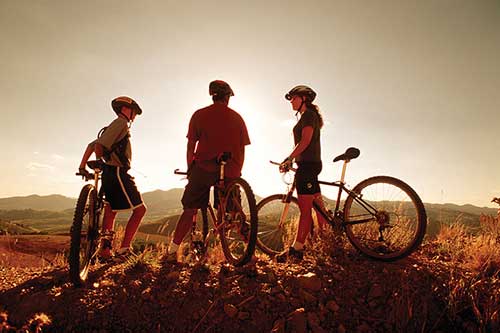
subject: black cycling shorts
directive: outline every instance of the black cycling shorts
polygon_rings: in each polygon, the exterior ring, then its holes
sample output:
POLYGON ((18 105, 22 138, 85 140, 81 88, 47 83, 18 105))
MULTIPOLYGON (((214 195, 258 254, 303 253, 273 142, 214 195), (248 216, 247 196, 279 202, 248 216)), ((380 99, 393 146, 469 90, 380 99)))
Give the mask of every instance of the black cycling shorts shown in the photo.
POLYGON ((298 194, 304 194, 302 195, 320 193, 320 187, 318 181, 318 176, 322 169, 322 162, 297 162, 298 167, 295 176, 296 188, 298 194))
POLYGON ((102 190, 104 191, 105 199, 104 199, 111 207, 112 211, 117 211, 133 209, 143 205, 143 200, 141 195, 137 188, 133 177, 127 173, 128 169, 105 164, 102 175, 102 190))

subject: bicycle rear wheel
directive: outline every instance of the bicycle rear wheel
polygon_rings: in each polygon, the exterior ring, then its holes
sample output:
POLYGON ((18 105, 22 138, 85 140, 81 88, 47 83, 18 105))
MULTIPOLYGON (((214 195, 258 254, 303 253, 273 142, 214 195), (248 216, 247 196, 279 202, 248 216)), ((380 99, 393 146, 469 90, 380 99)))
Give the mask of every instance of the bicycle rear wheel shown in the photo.
POLYGON ((218 218, 220 225, 219 233, 221 240, 222 249, 227 260, 232 264, 236 266, 241 266, 249 262, 254 253, 257 235, 257 211, 255 199, 253 192, 249 184, 241 177, 230 182, 226 187, 224 200, 220 200, 225 204, 219 204, 218 218))
POLYGON ((281 253, 290 246, 295 238, 300 216, 300 211, 297 198, 292 197, 289 203, 283 202, 285 194, 275 194, 262 199, 257 206, 259 226, 257 236, 257 246, 265 253, 272 256, 281 253))
POLYGON ((97 192, 93 185, 88 184, 83 187, 79 196, 75 210, 73 222, 70 233, 71 237, 69 259, 69 268, 70 278, 75 286, 81 286, 87 278, 91 261, 98 247, 97 240, 99 232, 99 212, 97 208, 97 192))
POLYGON ((421 243, 425 234, 427 221, 424 205, 418 195, 409 185, 398 179, 386 176, 377 176, 365 180, 356 185, 346 200, 344 207, 344 215, 346 231, 348 238, 354 247, 364 254, 372 258, 385 261, 393 261, 407 256, 413 252, 421 243))

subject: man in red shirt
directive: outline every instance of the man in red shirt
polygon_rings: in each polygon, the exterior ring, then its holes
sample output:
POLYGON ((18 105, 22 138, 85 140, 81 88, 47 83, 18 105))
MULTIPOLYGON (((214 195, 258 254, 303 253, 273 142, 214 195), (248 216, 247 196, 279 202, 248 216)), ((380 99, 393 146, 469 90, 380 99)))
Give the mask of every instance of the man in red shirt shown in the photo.
POLYGON ((227 178, 236 178, 241 176, 241 171, 244 161, 245 146, 251 143, 244 120, 237 112, 228 107, 229 98, 235 95, 228 83, 217 79, 209 84, 209 93, 212 97, 214 104, 196 111, 191 118, 187 136, 188 140, 187 149, 188 181, 182 198, 183 212, 178 221, 172 241, 169 246, 167 257, 167 262, 173 263, 177 261, 177 251, 183 239, 190 229, 198 208, 204 208, 208 206, 210 188, 215 184, 218 176, 217 172, 218 168, 216 161, 217 156, 224 152, 231 152, 231 157, 225 167, 225 174, 227 178))

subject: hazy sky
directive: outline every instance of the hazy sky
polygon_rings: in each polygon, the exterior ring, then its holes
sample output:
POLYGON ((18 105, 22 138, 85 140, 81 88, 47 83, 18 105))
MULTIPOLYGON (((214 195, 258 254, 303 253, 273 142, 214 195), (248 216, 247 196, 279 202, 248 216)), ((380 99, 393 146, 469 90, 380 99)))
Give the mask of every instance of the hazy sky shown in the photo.
MULTIPOLYGON (((118 95, 128 95, 137 100, 144 112, 132 125, 133 173, 141 191, 182 187, 186 184, 171 172, 176 168, 184 168, 187 126, 192 112, 209 104, 208 83, 216 78, 230 82, 236 95, 229 104, 246 119, 252 144, 248 146, 243 176, 249 181, 257 194, 265 195, 285 189, 277 170, 267 162, 271 159, 280 161, 290 153, 293 145, 291 129, 296 120, 289 104, 282 96, 295 84, 308 84, 318 92, 317 102, 326 121, 322 134, 323 180, 338 180, 341 165, 330 163, 333 158, 352 145, 361 149, 361 156, 349 165, 347 179, 352 186, 366 177, 385 174, 401 178, 415 188, 425 202, 490 205, 491 196, 500 196, 500 64, 500 0, 276 1, 50 1, 0 0, 0 87, 2 114, 0 137, 3 155, 0 168, 0 197, 58 193, 76 198, 83 182, 74 175, 87 143, 94 139, 99 129, 115 119, 109 102, 118 95)), ((324 194, 333 198, 333 191, 325 189, 324 194)))

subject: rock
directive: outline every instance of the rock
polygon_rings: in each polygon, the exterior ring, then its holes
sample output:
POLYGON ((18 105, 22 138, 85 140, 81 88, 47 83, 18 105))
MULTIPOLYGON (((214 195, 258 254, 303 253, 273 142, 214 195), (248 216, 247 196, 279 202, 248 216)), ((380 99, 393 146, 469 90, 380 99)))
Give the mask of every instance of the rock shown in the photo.
POLYGON ((280 319, 275 321, 273 327, 271 331, 271 333, 285 333, 285 321, 284 319, 280 319))
POLYGON ((315 296, 304 290, 300 290, 299 293, 300 297, 306 302, 308 303, 312 303, 317 301, 317 298, 315 296))
POLYGON ((176 281, 178 280, 180 276, 180 272, 178 271, 171 271, 173 272, 169 272, 166 276, 166 280, 172 281, 176 281))
POLYGON ((301 299, 295 298, 289 298, 288 301, 291 306, 295 308, 299 308, 302 304, 303 303, 299 300, 301 299))
POLYGON ((288 315, 287 319, 286 326, 287 331, 298 333, 306 333, 307 331, 307 322, 305 310, 304 308, 299 308, 294 311, 288 315))
POLYGON ((343 279, 342 275, 338 273, 332 273, 332 276, 334 280, 338 281, 342 281, 343 279))
POLYGON ((308 312, 307 315, 307 321, 309 325, 310 326, 314 325, 319 326, 320 323, 319 318, 317 314, 313 312, 308 312))
POLYGON ((379 284, 373 284, 370 289, 370 290, 368 294, 368 298, 378 298, 383 296, 384 294, 384 292, 382 286, 379 284))
POLYGON ((238 309, 233 304, 227 303, 224 306, 224 311, 230 318, 234 318, 238 313, 238 309))
POLYGON ((362 333, 366 333, 371 332, 371 328, 368 324, 364 323, 363 323, 357 327, 356 332, 362 333))
POLYGON ((320 291, 322 286, 322 284, 321 280, 315 273, 309 272, 309 273, 297 276, 297 280, 300 287, 310 290, 315 291, 320 291))
POLYGON ((250 313, 248 312, 239 312, 238 315, 238 319, 241 320, 246 320, 250 318, 250 313))
POLYGON ((335 301, 336 300, 331 300, 327 302, 326 306, 330 311, 335 312, 339 311, 340 307, 339 306, 335 301))

